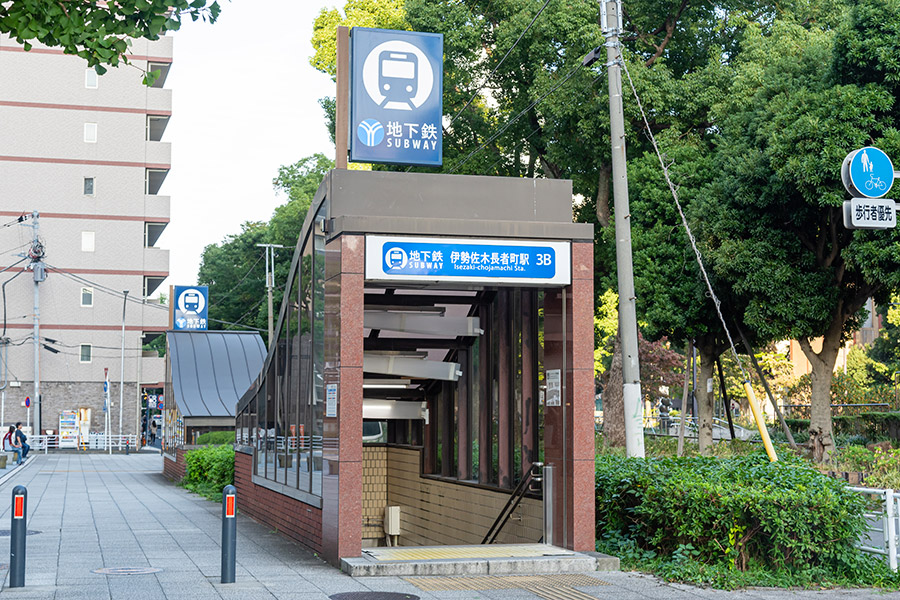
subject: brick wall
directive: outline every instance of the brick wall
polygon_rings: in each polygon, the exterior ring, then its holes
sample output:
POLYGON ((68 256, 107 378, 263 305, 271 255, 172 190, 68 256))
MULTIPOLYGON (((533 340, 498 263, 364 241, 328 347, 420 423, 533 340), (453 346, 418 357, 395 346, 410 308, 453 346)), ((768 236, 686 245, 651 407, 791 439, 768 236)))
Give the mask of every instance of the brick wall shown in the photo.
POLYGON ((237 489, 237 502, 239 511, 259 522, 275 529, 281 534, 318 553, 322 553, 322 518, 321 509, 306 504, 298 500, 253 483, 251 478, 252 474, 252 455, 239 451, 235 451, 235 485, 237 489))
MULTIPOLYGON (((420 451, 401 448, 387 448, 387 501, 389 505, 399 505, 401 514, 400 545, 462 545, 479 544, 508 500, 508 493, 427 478, 420 475, 420 451)), ((536 543, 543 536, 543 516, 541 500, 524 498, 497 538, 496 543, 536 543)))
POLYGON ((180 482, 185 476, 186 465, 184 455, 184 450, 181 448, 176 448, 176 460, 169 459, 169 455, 165 455, 164 458, 163 472, 164 476, 173 481, 180 482))

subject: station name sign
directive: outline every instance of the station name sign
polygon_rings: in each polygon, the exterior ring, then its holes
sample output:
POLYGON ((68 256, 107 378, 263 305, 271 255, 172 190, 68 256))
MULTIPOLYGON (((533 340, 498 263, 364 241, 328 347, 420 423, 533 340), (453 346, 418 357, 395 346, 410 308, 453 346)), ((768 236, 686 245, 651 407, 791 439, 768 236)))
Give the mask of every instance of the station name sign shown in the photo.
POLYGON ((538 241, 366 235, 366 279, 370 281, 385 281, 398 282, 411 281, 560 286, 571 284, 571 242, 557 241, 538 241))

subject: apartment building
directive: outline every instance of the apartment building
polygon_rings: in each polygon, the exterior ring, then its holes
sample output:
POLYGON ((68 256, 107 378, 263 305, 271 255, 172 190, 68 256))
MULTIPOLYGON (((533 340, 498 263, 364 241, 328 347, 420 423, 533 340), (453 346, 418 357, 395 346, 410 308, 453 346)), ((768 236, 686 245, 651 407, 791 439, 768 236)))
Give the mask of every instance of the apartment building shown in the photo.
POLYGON ((32 396, 36 368, 40 377, 41 429, 58 431, 61 412, 91 409, 90 431, 104 431, 103 383, 108 373, 113 434, 119 434, 119 381, 124 378, 123 434, 135 433, 139 429, 141 392, 163 387, 164 359, 142 349, 144 344, 165 332, 168 319, 166 307, 151 299, 169 272, 169 252, 156 245, 170 218, 170 198, 159 194, 171 164, 171 145, 163 140, 172 107, 171 90, 164 88, 172 57, 172 38, 133 41, 128 60, 141 69, 158 69, 163 73, 152 88, 143 85, 141 71, 125 65, 99 76, 80 59, 37 44, 28 52, 7 37, 0 36, 0 269, 13 267, 0 274, 5 293, 2 303, 8 365, 0 418, 4 424, 35 419, 25 411, 25 396, 32 396), (46 279, 38 284, 40 335, 36 361, 33 343, 34 279, 29 260, 15 265, 31 247, 35 221, 30 215, 37 211, 37 232, 45 254, 46 279), (121 366, 124 310, 124 371, 121 366))

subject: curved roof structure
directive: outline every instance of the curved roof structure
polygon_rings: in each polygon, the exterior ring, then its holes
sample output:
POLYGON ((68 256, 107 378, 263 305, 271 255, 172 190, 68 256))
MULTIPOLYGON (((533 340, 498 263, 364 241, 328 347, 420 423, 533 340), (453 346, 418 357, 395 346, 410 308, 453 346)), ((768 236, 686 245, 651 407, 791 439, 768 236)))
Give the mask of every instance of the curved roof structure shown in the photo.
POLYGON ((256 332, 230 331, 167 331, 167 336, 172 394, 183 417, 234 417, 237 402, 258 376, 263 366, 267 351, 261 337, 256 332))

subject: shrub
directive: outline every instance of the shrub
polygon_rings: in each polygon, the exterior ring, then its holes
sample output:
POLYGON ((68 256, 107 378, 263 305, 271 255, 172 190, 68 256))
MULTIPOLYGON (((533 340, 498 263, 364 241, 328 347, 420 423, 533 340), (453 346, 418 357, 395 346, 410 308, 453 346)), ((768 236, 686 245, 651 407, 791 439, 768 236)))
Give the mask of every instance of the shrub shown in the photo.
POLYGON ((232 429, 227 431, 215 431, 204 433, 197 437, 197 445, 214 444, 212 445, 225 444, 230 444, 235 442, 235 433, 232 429))
POLYGON ((752 565, 779 570, 822 568, 838 573, 858 569, 860 555, 853 545, 865 527, 863 497, 847 490, 844 483, 828 477, 787 454, 777 463, 769 463, 763 453, 731 458, 635 459, 604 455, 598 457, 596 476, 597 536, 616 546, 631 546, 633 551, 672 556, 679 552, 679 558, 743 571, 752 565))
POLYGON ((234 483, 234 449, 232 445, 220 445, 216 446, 208 446, 185 452, 186 474, 182 482, 184 487, 209 499, 215 501, 220 500, 223 487, 234 483))

